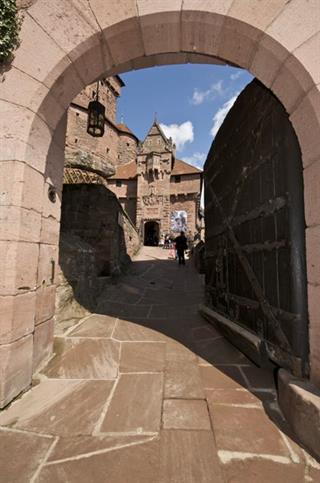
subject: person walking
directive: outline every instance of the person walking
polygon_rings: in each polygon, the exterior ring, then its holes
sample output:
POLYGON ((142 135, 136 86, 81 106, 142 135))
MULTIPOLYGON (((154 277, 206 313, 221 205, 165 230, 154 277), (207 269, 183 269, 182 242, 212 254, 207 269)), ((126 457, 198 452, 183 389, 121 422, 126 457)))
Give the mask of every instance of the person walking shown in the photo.
POLYGON ((179 265, 185 265, 185 250, 188 248, 187 243, 187 239, 185 236, 183 231, 181 231, 179 236, 177 238, 176 236, 175 243, 176 250, 178 257, 178 261, 179 265))

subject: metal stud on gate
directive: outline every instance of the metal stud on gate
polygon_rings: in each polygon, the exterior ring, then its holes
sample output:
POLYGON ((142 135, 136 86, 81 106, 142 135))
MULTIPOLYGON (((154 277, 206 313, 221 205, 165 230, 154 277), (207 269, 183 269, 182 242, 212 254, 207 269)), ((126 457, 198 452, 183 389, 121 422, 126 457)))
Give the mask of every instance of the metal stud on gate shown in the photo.
POLYGON ((94 137, 102 137, 104 133, 105 115, 105 109, 104 105, 99 102, 99 80, 97 83, 96 99, 90 102, 88 106, 87 132, 89 134, 94 137))

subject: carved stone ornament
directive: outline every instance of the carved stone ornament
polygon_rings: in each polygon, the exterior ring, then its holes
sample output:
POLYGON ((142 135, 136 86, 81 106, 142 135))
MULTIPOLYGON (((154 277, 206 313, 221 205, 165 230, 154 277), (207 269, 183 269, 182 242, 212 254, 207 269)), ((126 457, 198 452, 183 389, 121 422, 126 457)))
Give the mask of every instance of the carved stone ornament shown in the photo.
POLYGON ((163 203, 163 196, 161 195, 156 195, 153 193, 152 193, 149 195, 142 196, 143 204, 147 206, 151 206, 158 205, 163 203))

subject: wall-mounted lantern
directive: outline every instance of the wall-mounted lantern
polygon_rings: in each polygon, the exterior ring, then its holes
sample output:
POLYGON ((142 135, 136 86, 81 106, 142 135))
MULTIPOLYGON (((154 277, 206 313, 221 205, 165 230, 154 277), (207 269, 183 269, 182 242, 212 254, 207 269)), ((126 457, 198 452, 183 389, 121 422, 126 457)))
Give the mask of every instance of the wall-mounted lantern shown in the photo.
POLYGON ((102 137, 104 133, 105 117, 105 109, 104 105, 99 102, 99 80, 97 83, 96 99, 90 102, 88 106, 87 133, 94 137, 102 137))

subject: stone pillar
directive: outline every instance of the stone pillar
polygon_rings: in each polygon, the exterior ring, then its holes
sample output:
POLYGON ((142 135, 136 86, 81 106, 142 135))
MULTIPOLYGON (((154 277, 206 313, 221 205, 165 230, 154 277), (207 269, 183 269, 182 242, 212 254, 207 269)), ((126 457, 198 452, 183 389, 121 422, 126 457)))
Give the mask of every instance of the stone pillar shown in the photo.
MULTIPOLYGON (((3 160, 5 152, 1 151, 0 172, 1 187, 0 194, 0 264, 1 268, 0 275, 0 407, 4 407, 8 403, 31 383, 32 374, 41 362, 51 353, 53 338, 53 323, 55 296, 54 269, 57 264, 62 175, 63 171, 65 122, 61 129, 57 129, 46 158, 43 164, 43 170, 35 163, 11 159, 3 160)), ((41 159, 34 153, 35 161, 41 159)))

